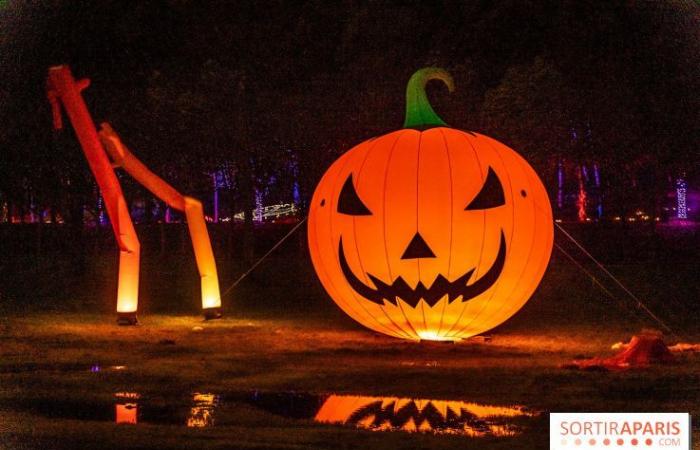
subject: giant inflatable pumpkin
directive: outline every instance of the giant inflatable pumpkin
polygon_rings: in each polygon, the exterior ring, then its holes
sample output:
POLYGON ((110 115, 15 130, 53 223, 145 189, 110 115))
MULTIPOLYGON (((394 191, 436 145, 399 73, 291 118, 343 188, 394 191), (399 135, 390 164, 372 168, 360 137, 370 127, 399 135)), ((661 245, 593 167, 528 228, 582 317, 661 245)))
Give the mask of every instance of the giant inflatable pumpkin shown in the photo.
POLYGON ((408 82, 406 116, 403 129, 366 141, 346 152, 325 173, 317 187, 310 206, 308 237, 313 264, 324 287, 335 302, 349 315, 370 329, 393 336, 417 340, 457 340, 482 333, 502 323, 518 311, 532 294, 544 274, 552 250, 553 228, 550 204, 544 186, 530 165, 514 151, 498 141, 477 133, 450 128, 437 116, 427 99, 425 87, 430 79, 442 80, 452 91, 453 83, 449 74, 442 69, 426 68, 415 73, 408 82))

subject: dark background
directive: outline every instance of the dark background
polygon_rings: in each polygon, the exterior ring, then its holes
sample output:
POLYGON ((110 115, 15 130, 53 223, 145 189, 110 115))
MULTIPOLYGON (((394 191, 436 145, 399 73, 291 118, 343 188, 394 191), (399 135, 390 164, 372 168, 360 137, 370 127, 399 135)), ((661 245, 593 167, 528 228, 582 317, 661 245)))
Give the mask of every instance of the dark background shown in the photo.
MULTIPOLYGON (((674 229, 668 222, 678 176, 687 179, 693 218, 700 206, 692 203, 699 182, 700 102, 700 7, 693 1, 606 1, 328 2, 70 1, 0 1, 0 205, 5 223, 43 212, 62 217, 66 224, 0 224, 1 305, 81 308, 87 305, 109 312, 116 287, 116 253, 109 226, 94 227, 99 194, 70 124, 61 132, 54 132, 44 84, 48 66, 69 63, 76 78, 89 77, 93 84, 82 93, 96 122, 108 119, 139 158, 184 193, 203 199, 207 213, 212 214, 212 171, 224 171, 231 181, 220 193, 223 211, 251 211, 256 188, 265 193, 265 204, 292 201, 294 181, 299 184, 301 213, 323 171, 344 151, 366 139, 399 128, 403 122, 405 84, 414 70, 432 64, 451 71, 458 89, 450 95, 439 83, 429 85, 429 96, 437 113, 454 127, 487 133, 517 150, 536 168, 554 200, 557 192, 557 167, 561 164, 567 181, 565 204, 553 212, 566 221, 576 221, 577 174, 584 167, 599 166, 604 213, 593 222, 567 226, 642 298, 651 298, 665 320, 693 325, 697 317, 697 226, 674 229), (652 217, 648 223, 627 222, 638 210, 652 217)), ((184 224, 163 224, 163 206, 127 176, 119 176, 128 201, 146 205, 137 226, 143 249, 142 310, 197 312, 199 287, 184 224)), ((334 310, 313 276, 302 232, 290 239, 223 302, 228 305, 296 310, 304 314, 323 305, 334 310)), ((290 229, 289 225, 265 224, 254 227, 249 213, 245 223, 210 224, 223 290, 290 229)), ((538 295, 550 303, 529 302, 530 317, 561 312, 557 302, 570 300, 560 286, 578 294, 577 303, 601 308, 592 315, 619 313, 600 301, 606 298, 578 268, 557 252, 538 295)))
MULTIPOLYGON (((68 219, 78 203, 93 208, 97 192, 72 131, 53 134, 43 87, 48 66, 68 63, 76 76, 93 80, 84 96, 96 121, 109 120, 141 159, 184 192, 208 198, 212 183, 207 173, 226 166, 235 182, 226 200, 233 211, 252 204, 253 188, 264 186, 271 201, 291 201, 289 160, 297 160, 302 203, 308 199, 325 168, 345 150, 367 138, 399 128, 403 118, 405 82, 416 69, 430 64, 447 68, 456 79, 457 91, 451 96, 439 83, 429 87, 435 109, 450 125, 491 135, 519 151, 535 166, 553 194, 558 160, 564 163, 570 181, 579 165, 599 165, 606 211, 612 216, 640 210, 659 217, 677 177, 685 175, 692 190, 698 181, 698 143, 700 139, 700 11, 693 1, 610 1, 328 2, 322 1, 288 2, 108 1, 80 2, 58 0, 37 2, 0 1, 0 200, 21 211, 51 207, 68 219)), ((124 179, 127 196, 143 196, 143 191, 124 179)))

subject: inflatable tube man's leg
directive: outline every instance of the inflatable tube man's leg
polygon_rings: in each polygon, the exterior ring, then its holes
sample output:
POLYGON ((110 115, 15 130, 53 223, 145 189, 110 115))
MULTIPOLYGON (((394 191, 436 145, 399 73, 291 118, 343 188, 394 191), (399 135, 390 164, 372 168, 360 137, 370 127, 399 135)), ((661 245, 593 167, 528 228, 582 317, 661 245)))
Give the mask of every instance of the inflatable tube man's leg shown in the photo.
POLYGON ((193 198, 185 196, 185 212, 194 250, 195 256, 201 279, 201 283, 202 305, 206 319, 221 318, 221 300, 215 259, 204 219, 203 208, 201 202, 193 198))
POLYGON ((197 265, 201 280, 202 305, 206 319, 212 319, 221 317, 221 301, 216 264, 205 221, 201 201, 182 195, 166 182, 151 171, 129 151, 109 124, 103 123, 99 134, 106 150, 114 162, 125 170, 156 196, 165 202, 171 207, 185 213, 194 250, 197 265))
POLYGON ((78 81, 74 79, 68 66, 56 66, 50 68, 47 83, 47 93, 53 108, 54 127, 58 129, 62 128, 59 100, 63 105, 74 128, 89 165, 101 192, 120 251, 120 261, 117 301, 118 323, 123 324, 135 324, 138 301, 139 267, 140 247, 120 185, 109 160, 100 142, 94 125, 80 92, 89 85, 89 80, 85 79, 78 81))
POLYGON ((118 285, 117 302, 118 324, 123 325, 134 325, 138 323, 136 314, 138 306, 139 273, 140 261, 140 245, 123 196, 120 200, 120 205, 118 209, 120 228, 123 232, 120 236, 121 241, 125 244, 123 248, 120 248, 120 255, 118 285))

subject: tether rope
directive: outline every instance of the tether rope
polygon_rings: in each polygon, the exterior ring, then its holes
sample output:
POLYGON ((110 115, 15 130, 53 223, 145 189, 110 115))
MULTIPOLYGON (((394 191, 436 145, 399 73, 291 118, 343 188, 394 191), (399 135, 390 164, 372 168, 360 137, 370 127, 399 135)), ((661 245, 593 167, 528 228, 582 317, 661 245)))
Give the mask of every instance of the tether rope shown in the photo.
MULTIPOLYGON (((663 321, 656 315, 633 293, 625 286, 601 263, 589 252, 558 223, 555 221, 555 226, 572 242, 590 259, 611 279, 626 293, 636 302, 638 307, 642 309, 656 322, 660 325, 672 335, 676 337, 680 337, 663 321)), ((584 270, 585 273, 590 276, 595 281, 597 280, 584 270)))
POLYGON ((262 256, 245 272, 233 283, 231 284, 221 296, 222 298, 225 296, 243 280, 247 276, 260 264, 298 229, 307 219, 307 217, 304 217, 284 236, 269 250, 262 256))
POLYGON ((580 263, 570 254, 566 251, 558 244, 554 243, 555 248, 561 252, 568 259, 575 265, 592 280, 594 284, 598 286, 605 294, 613 300, 623 309, 629 312, 632 311, 625 305, 623 301, 618 298, 608 289, 588 270, 580 263))

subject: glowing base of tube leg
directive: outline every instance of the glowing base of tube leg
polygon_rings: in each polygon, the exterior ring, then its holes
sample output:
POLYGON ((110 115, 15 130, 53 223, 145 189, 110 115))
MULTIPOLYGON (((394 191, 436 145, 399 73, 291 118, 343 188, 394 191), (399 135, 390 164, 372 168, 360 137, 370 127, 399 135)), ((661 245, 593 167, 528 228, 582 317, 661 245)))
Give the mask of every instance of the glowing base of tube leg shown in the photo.
POLYGON ((214 308, 209 308, 203 309, 204 319, 207 320, 211 320, 223 318, 222 317, 221 307, 216 307, 214 308))
POLYGON ((139 324, 137 317, 136 312, 132 312, 126 313, 118 312, 117 323, 120 326, 133 326, 139 324))

